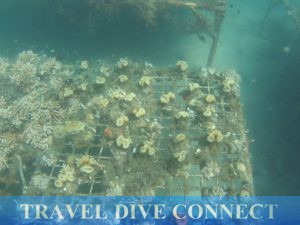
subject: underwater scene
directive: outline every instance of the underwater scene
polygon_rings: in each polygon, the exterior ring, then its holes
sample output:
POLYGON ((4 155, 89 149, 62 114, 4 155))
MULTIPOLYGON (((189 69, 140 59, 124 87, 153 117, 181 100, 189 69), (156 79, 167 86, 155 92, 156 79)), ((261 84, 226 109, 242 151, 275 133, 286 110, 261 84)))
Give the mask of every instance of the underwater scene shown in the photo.
POLYGON ((50 196, 57 195, 146 196, 209 196, 300 195, 300 140, 299 136, 300 118, 300 53, 300 1, 296 0, 32 0, 1 0, 0 8, 0 195, 27 195, 50 196))

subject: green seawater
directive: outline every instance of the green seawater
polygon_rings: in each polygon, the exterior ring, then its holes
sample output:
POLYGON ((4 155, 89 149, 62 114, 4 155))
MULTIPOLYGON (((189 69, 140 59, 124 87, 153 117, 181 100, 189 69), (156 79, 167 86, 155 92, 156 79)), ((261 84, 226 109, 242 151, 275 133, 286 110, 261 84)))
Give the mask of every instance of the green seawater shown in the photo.
MULTIPOLYGON (((241 97, 247 127, 249 131, 248 138, 255 141, 250 144, 251 157, 256 195, 300 195, 300 181, 299 176, 300 166, 300 140, 299 136, 300 118, 300 66, 299 62, 300 54, 300 30, 296 27, 284 6, 278 3, 272 8, 268 17, 264 19, 271 0, 228 0, 228 10, 222 29, 219 46, 215 63, 215 68, 237 70, 241 76, 241 97)), ((81 1, 66 1, 65 5, 60 6, 56 1, 4 0, 0 2, 0 56, 13 58, 22 51, 31 49, 38 53, 53 56, 64 62, 78 62, 85 60, 103 59, 113 62, 124 56, 139 62, 148 62, 158 66, 166 66, 183 59, 194 65, 205 66, 210 39, 202 43, 197 36, 186 34, 185 29, 176 25, 180 21, 188 19, 191 15, 184 11, 177 12, 176 18, 170 24, 164 20, 147 25, 128 11, 110 19, 100 20, 92 20, 93 16, 82 10, 81 1)), ((296 0, 288 1, 296 7, 295 14, 300 18, 300 3, 296 0)))

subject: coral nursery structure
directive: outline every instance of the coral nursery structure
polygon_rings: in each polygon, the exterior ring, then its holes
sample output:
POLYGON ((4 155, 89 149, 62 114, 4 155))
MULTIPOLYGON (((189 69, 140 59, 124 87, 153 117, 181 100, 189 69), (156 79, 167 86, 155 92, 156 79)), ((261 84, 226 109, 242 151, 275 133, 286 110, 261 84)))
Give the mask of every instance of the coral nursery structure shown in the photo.
MULTIPOLYGON (((202 42, 210 38, 210 50, 208 54, 207 65, 209 68, 213 65, 218 45, 221 28, 227 9, 227 0, 107 0, 80 0, 76 1, 58 0, 51 0, 49 3, 51 9, 65 21, 71 21, 77 24, 85 24, 84 26, 89 27, 91 33, 97 32, 107 25, 110 27, 115 25, 111 21, 115 18, 117 21, 125 15, 126 20, 131 20, 127 17, 134 17, 134 22, 144 24, 150 27, 166 21, 168 26, 172 25, 178 28, 188 34, 196 34, 202 42), (80 4, 79 10, 75 10, 74 4, 80 4), (182 14, 185 15, 183 20, 182 14)), ((127 26, 132 26, 132 24, 127 24, 127 26)))
POLYGON ((135 63, 124 57, 113 65, 96 62, 83 61, 72 65, 67 65, 52 58, 39 55, 31 51, 26 51, 19 54, 16 60, 0 59, 0 70, 1 87, 0 96, 0 195, 192 195, 253 195, 251 167, 248 152, 248 144, 239 97, 239 76, 233 71, 218 71, 210 68, 194 69, 189 67, 187 62, 181 61, 168 68, 156 68, 148 64, 135 63))

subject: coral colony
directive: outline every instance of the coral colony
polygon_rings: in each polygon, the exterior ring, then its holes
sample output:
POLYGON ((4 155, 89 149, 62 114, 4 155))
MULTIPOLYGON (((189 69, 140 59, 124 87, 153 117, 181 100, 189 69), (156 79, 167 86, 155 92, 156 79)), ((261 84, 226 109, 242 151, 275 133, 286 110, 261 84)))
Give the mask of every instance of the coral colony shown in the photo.
POLYGON ((147 63, 137 63, 123 57, 113 65, 85 60, 72 65, 67 65, 55 59, 29 51, 24 51, 14 60, 0 58, 0 73, 1 85, 5 85, 5 90, 0 91, 0 174, 1 195, 108 195, 253 195, 251 167, 249 160, 248 144, 239 97, 239 75, 233 71, 220 71, 210 68, 193 69, 184 61, 179 61, 167 68, 157 68, 147 63))

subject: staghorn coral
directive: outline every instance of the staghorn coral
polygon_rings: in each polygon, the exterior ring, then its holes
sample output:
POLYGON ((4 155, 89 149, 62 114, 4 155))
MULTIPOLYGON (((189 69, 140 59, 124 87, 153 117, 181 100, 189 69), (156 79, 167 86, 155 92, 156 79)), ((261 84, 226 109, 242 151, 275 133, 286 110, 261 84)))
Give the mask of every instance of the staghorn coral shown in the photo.
POLYGON ((33 112, 38 108, 37 103, 32 101, 31 96, 25 96, 15 101, 8 107, 7 115, 6 115, 9 119, 12 125, 19 127, 21 126, 23 122, 27 121, 30 117, 31 116, 31 112, 33 112))
POLYGON ((54 57, 50 57, 52 58, 47 58, 41 62, 39 73, 41 76, 48 75, 55 75, 59 73, 62 69, 62 64, 54 57))
POLYGON ((38 149, 44 150, 48 150, 51 143, 51 139, 50 138, 51 135, 54 127, 49 124, 42 125, 32 123, 34 124, 29 124, 23 133, 23 137, 26 143, 29 144, 38 149))
POLYGON ((17 84, 18 85, 24 87, 29 86, 33 86, 38 82, 37 71, 37 66, 34 64, 29 63, 20 61, 21 62, 18 62, 13 66, 11 80, 17 84))
POLYGON ((18 85, 24 92, 29 93, 31 92, 33 87, 42 87, 50 91, 50 88, 48 86, 49 81, 56 90, 58 85, 60 88, 63 81, 60 80, 67 80, 73 73, 68 65, 64 65, 56 60, 56 58, 49 58, 45 56, 40 56, 35 53, 31 51, 24 51, 19 54, 17 59, 15 63, 11 65, 11 67, 9 70, 10 74, 10 78, 14 84, 18 85))
POLYGON ((0 132, 1 131, 6 129, 6 125, 10 125, 9 124, 7 121, 9 113, 9 112, 6 100, 5 99, 3 96, 0 96, 0 126, 1 124, 0 128, 0 132))
POLYGON ((33 64, 37 64, 40 60, 40 59, 39 55, 35 53, 31 50, 27 50, 29 51, 24 51, 18 54, 17 62, 15 63, 21 62, 33 64))
POLYGON ((31 51, 26 51, 22 52, 19 54, 16 62, 12 67, 12 71, 11 80, 23 88, 25 88, 29 86, 33 86, 37 84, 39 80, 38 73, 38 64, 40 61, 40 59, 38 55, 34 53, 30 50, 31 51))
POLYGON ((31 111, 31 121, 33 121, 40 124, 44 124, 48 122, 54 122, 52 123, 60 122, 65 119, 65 116, 66 112, 62 107, 60 104, 60 102, 52 100, 48 100, 47 102, 41 101, 39 103, 38 107, 33 111, 31 111))
POLYGON ((14 134, 10 133, 2 133, 4 134, 0 134, 0 172, 6 168, 7 168, 8 164, 8 159, 9 155, 16 147, 16 137, 14 134))
POLYGON ((64 83, 64 78, 62 77, 52 76, 49 81, 49 85, 52 86, 50 87, 56 91, 60 90, 63 87, 64 83))
POLYGON ((15 101, 7 107, 7 111, 6 116, 10 121, 11 124, 17 127, 19 127, 25 122, 29 120, 38 122, 43 123, 51 121, 51 120, 56 121, 60 120, 64 118, 64 112, 58 102, 50 100, 45 103, 42 97, 41 99, 37 96, 39 91, 37 90, 15 101))

